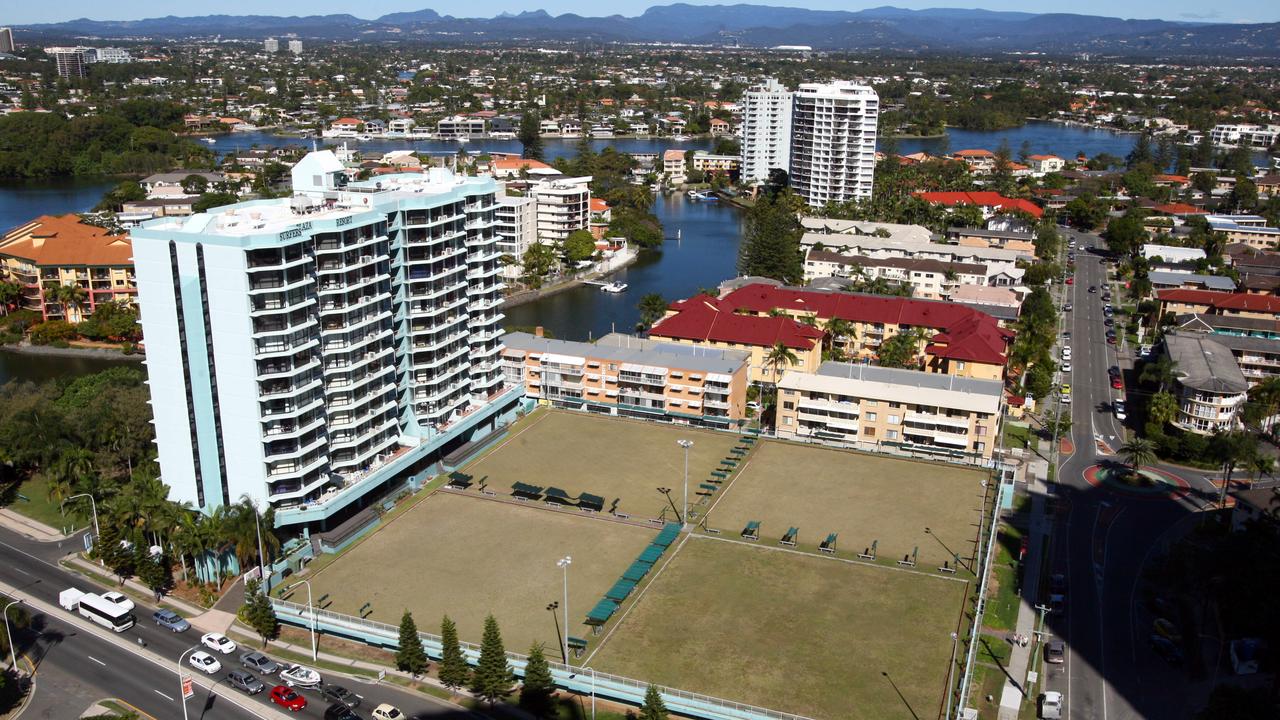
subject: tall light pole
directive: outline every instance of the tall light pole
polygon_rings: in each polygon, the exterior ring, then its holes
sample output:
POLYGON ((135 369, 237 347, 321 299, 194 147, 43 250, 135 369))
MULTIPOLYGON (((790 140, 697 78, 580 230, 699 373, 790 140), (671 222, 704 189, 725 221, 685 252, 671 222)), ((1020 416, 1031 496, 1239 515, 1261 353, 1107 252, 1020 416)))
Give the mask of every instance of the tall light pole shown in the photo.
POLYGON ((694 444, 692 440, 681 439, 676 442, 684 451, 684 498, 681 516, 682 530, 686 530, 688 525, 687 520, 689 506, 688 497, 688 456, 689 450, 694 444))
POLYGON ((591 672, 591 720, 595 720, 596 716, 596 671, 592 668, 590 666, 583 668, 591 672))
POLYGON ((568 619, 568 569, 572 561, 570 556, 565 556, 557 561, 557 567, 561 568, 563 573, 563 601, 562 606, 564 622, 563 639, 563 656, 566 665, 571 665, 568 653, 568 634, 569 630, 568 619))
POLYGON ((7 640, 10 646, 11 654, 11 666, 16 678, 19 672, 16 660, 16 641, 9 622, 8 611, 12 606, 23 603, 23 600, 18 599, 12 601, 5 607, 3 611, 7 640))
POLYGON ((84 497, 90 498, 94 527, 95 545, 100 534, 97 512, 96 511, 96 502, 92 495, 88 493, 80 493, 66 498, 60 505, 60 509, 67 502, 73 499, 84 497))
POLYGON ((947 691, 947 708, 945 716, 946 720, 951 720, 951 714, 954 694, 955 694, 952 682, 956 654, 958 642, 958 633, 953 631, 950 635, 953 641, 950 665, 948 670, 947 691))
POLYGON ((249 507, 253 509, 257 534, 257 540, 259 559, 260 580, 265 593, 269 593, 270 589, 264 566, 265 559, 264 555, 260 523, 260 515, 255 504, 246 492, 241 497, 241 501, 245 503, 249 507))
POLYGON ((299 585, 306 585, 307 590, 308 610, 311 617, 311 627, 312 661, 316 663, 317 659, 316 628, 317 622, 316 613, 312 601, 312 590, 309 580, 301 580, 287 587, 286 591, 291 590, 299 585))
POLYGON ((183 660, 187 654, 193 651, 198 650, 200 646, 196 645, 184 651, 180 656, 177 663, 177 672, 179 679, 180 686, 179 691, 179 701, 182 706, 183 712, 183 719, 188 720, 187 705, 187 700, 185 696, 185 685, 183 673, 183 660))

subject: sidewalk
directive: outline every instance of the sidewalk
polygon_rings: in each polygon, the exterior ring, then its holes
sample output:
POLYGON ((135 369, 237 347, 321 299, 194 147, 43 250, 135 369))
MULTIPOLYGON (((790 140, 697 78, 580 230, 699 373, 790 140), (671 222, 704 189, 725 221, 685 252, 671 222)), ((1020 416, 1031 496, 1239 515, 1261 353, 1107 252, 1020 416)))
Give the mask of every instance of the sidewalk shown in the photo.
POLYGON ((1038 689, 1027 682, 1030 658, 1037 645, 1034 634, 1038 615, 1036 608, 1041 564, 1044 559, 1040 553, 1051 522, 1045 518, 1046 495, 1049 491, 1047 484, 1047 463, 1038 462, 1032 464, 1028 473, 1028 488, 1032 499, 1030 513, 1027 554, 1024 560, 1022 593, 1014 632, 1032 638, 1032 642, 1025 647, 1014 644, 1007 669, 1008 674, 1014 681, 1007 680, 1001 695, 998 720, 1017 720, 1020 708, 1025 698, 1034 702, 1038 689))
MULTIPOLYGON (((225 633, 235 620, 235 613, 217 609, 204 609, 172 596, 166 595, 161 602, 176 609, 196 628, 203 631, 225 633)), ((73 554, 64 559, 67 564, 76 568, 110 578, 114 577, 111 571, 73 554)), ((134 579, 130 579, 125 582, 126 588, 153 603, 154 593, 143 584, 134 579)))
POLYGON ((6 508, 0 510, 0 526, 39 542, 56 542, 66 540, 72 536, 64 535, 56 529, 38 521, 28 518, 12 510, 6 508))

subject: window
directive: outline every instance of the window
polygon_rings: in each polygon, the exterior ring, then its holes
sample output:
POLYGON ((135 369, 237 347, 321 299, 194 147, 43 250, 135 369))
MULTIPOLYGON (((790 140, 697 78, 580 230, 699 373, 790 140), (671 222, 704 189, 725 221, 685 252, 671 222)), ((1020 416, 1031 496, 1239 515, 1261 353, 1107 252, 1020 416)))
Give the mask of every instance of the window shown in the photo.
POLYGON ((793 401, 783 401, 783 409, 790 410, 794 409, 795 405, 793 401))
POLYGON ((789 416, 784 416, 783 419, 783 424, 786 425, 791 425, 793 419, 789 416))
POLYGON ((895 425, 897 424, 901 424, 901 416, 897 415, 889 415, 888 420, 889 424, 895 425))
POLYGON ((873 422, 877 420, 877 413, 873 412, 868 412, 866 418, 869 421, 873 422))
POLYGON ((898 439, 899 433, 895 430, 887 430, 886 435, 886 439, 890 440, 894 440, 898 439))
POLYGON ((982 452, 985 450, 986 442, 976 442, 975 445, 975 450, 978 452, 982 452))
POLYGON ((876 429, 873 427, 864 427, 863 432, 864 435, 870 437, 875 437, 876 433, 876 429))

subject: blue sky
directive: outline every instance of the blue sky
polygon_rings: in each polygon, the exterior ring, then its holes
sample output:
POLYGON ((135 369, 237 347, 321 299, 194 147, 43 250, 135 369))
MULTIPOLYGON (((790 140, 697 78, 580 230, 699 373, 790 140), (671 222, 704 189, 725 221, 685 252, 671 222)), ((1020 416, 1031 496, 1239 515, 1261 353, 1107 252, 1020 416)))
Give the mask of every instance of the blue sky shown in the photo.
MULTIPOLYGON (((480 6, 465 0, 384 0, 370 4, 353 4, 345 0, 275 0, 267 4, 259 0, 222 0, 214 5, 178 5, 157 0, 116 0, 108 4, 97 0, 65 0, 55 3, 21 3, 14 0, 6 0, 7 8, 0 8, 0 25, 52 22, 82 17, 105 20, 135 19, 168 15, 194 15, 210 13, 291 15, 349 13, 364 17, 374 17, 386 13, 430 7, 443 14, 465 17, 535 9, 544 9, 553 14, 573 12, 585 15, 621 14, 635 16, 651 5, 664 4, 670 0, 616 0, 604 6, 589 0, 493 0, 480 6)), ((1171 20, 1226 22, 1280 22, 1280 3, 1257 0, 1220 0, 1211 4, 1196 0, 1081 0, 1065 5, 1059 0, 895 0, 762 0, 753 4, 800 6, 816 9, 858 9, 883 5, 913 8, 944 7, 980 7, 992 10, 1015 10, 1029 12, 1068 12, 1130 18, 1159 18, 1171 20)), ((717 4, 700 0, 685 0, 694 4, 717 4)), ((718 0, 723 5, 735 0, 718 0)))

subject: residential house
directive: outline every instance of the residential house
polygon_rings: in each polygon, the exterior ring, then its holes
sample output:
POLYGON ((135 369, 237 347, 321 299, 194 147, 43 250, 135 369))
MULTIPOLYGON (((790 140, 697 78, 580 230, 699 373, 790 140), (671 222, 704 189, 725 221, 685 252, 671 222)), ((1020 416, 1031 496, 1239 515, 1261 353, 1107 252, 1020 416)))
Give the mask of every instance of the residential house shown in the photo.
POLYGON ((1171 332, 1164 336, 1162 350, 1174 365, 1175 387, 1179 408, 1174 424, 1188 431, 1206 434, 1233 429, 1238 423, 1236 414, 1247 398, 1248 383, 1230 351, 1206 334, 1171 332))
POLYGON ((686 170, 685 151, 674 149, 669 149, 663 152, 663 171, 668 183, 672 185, 682 185, 687 181, 686 170))

